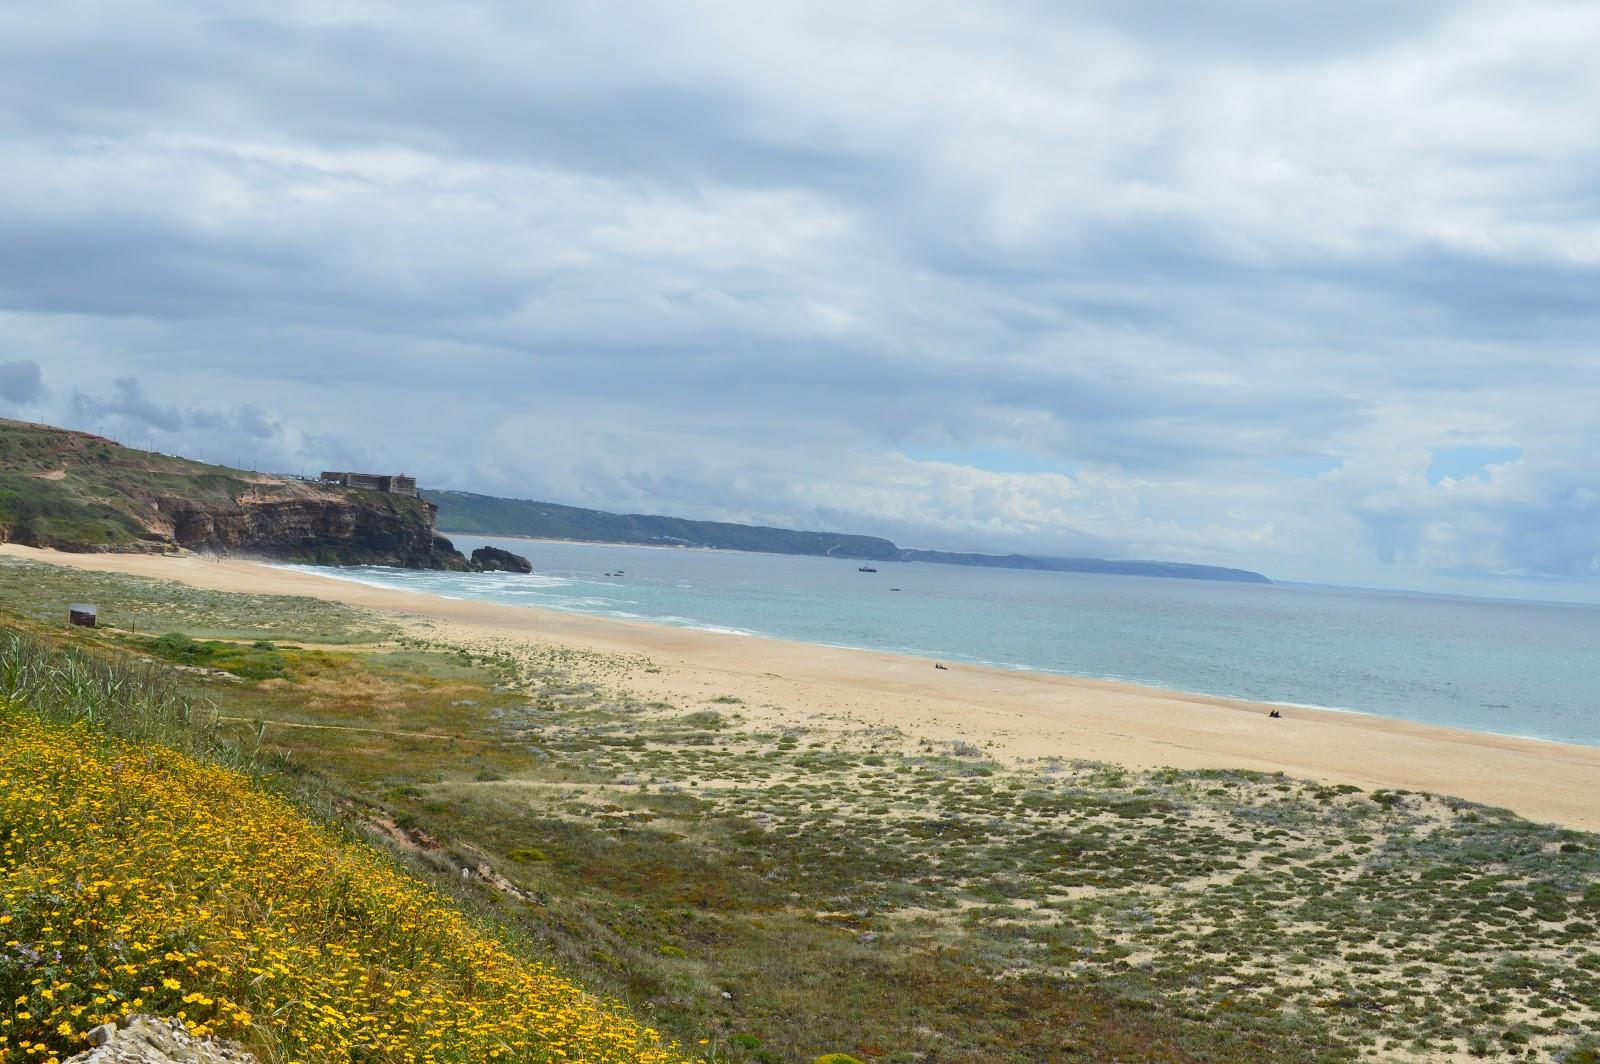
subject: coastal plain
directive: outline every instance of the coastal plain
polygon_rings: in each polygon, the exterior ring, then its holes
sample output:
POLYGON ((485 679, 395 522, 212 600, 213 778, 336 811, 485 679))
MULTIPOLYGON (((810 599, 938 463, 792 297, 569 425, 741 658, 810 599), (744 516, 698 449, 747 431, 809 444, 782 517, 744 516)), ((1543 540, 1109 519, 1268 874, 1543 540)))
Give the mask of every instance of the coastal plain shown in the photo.
POLYGON ((938 670, 926 659, 383 589, 253 561, 186 556, 61 552, 4 544, 0 556, 176 582, 209 590, 258 595, 301 596, 376 610, 456 645, 563 646, 636 657, 641 664, 621 680, 638 696, 671 701, 717 696, 738 699, 746 716, 773 727, 832 725, 894 728, 912 740, 961 740, 1010 765, 1055 758, 1102 761, 1134 768, 1242 769, 1338 784, 1448 795, 1511 810, 1523 818, 1586 831, 1600 830, 1600 749, 1440 727, 1363 714, 1262 704, 1068 676, 965 665, 938 670))
MULTIPOLYGON (((54 555, 10 546, 0 554, 0 676, 33 677, 7 693, 124 734, 243 763, 308 812, 364 839, 492 929, 515 954, 558 971, 712 1064, 801 1064, 838 1051, 869 1064, 1034 1064, 1043 1060, 1343 1064, 1529 1059, 1600 1063, 1600 836, 1583 829, 1589 750, 1295 709, 1273 720, 1268 707, 1131 687, 712 633, 380 589, 297 570, 192 556, 54 555), (140 692, 175 692, 182 710, 156 733, 141 733, 140 692), (99 628, 64 627, 66 603, 98 603, 99 628), (103 699, 72 678, 107 668, 103 699)), ((288 1064, 270 1027, 219 1016, 267 1064, 288 1064)), ((349 1064, 354 1054, 322 1053, 305 1064, 349 1064)), ((274 1006, 251 989, 243 1004, 258 1013, 274 1006)))

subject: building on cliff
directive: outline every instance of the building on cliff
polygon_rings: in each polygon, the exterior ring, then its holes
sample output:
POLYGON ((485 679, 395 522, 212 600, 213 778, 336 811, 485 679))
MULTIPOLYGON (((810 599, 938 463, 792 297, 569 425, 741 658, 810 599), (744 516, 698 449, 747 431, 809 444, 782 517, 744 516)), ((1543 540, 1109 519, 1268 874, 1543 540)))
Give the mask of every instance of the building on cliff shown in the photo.
POLYGON ((346 487, 363 489, 414 497, 419 495, 415 479, 404 475, 388 475, 335 471, 322 471, 320 480, 325 483, 337 484, 346 487))

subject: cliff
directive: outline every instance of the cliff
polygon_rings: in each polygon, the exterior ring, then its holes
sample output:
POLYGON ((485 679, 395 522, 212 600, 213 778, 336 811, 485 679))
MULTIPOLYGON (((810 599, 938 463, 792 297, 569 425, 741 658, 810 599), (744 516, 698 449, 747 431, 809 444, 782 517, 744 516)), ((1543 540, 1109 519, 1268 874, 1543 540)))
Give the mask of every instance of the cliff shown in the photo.
POLYGON ((466 571, 470 564, 434 528, 436 506, 423 499, 308 482, 227 468, 127 447, 88 433, 0 419, 0 540, 72 551, 174 552, 182 549, 246 554, 280 560, 322 564, 372 564, 466 571))

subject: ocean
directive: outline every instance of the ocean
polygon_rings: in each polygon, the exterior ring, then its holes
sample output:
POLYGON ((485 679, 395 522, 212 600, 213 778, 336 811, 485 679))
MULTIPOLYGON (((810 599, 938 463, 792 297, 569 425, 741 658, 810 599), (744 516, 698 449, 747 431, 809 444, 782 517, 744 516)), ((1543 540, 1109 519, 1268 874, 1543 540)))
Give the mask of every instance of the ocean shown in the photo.
POLYGON ((530 557, 535 575, 441 573, 373 567, 295 567, 390 588, 838 646, 863 648, 967 663, 1125 681, 1174 690, 1366 713, 1508 735, 1600 746, 1600 606, 1515 601, 1297 585, 1265 585, 833 559, 720 551, 454 537, 464 552, 491 543, 530 557))

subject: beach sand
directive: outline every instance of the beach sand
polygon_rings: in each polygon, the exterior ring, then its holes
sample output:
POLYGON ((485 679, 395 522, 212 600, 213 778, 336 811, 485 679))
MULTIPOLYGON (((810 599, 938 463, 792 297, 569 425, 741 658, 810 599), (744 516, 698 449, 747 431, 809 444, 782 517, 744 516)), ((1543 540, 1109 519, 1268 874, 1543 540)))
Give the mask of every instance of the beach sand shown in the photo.
POLYGON ((306 596, 374 609, 429 629, 436 638, 463 643, 552 643, 650 658, 622 682, 639 695, 696 707, 719 697, 741 699, 740 712, 757 724, 840 727, 893 726, 914 739, 963 740, 1011 763, 1041 758, 1090 759, 1138 767, 1250 769, 1363 787, 1427 791, 1512 809, 1528 819, 1600 831, 1600 749, 1478 733, 1351 713, 1281 707, 1282 719, 1269 719, 1267 705, 1110 682, 964 665, 937 671, 930 660, 382 589, 250 561, 149 555, 60 553, 6 544, 0 555, 87 569, 138 575, 222 591, 306 596))

